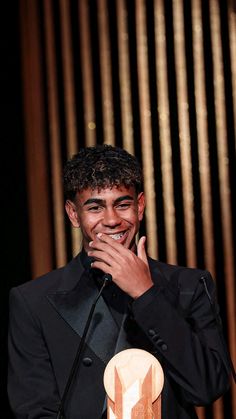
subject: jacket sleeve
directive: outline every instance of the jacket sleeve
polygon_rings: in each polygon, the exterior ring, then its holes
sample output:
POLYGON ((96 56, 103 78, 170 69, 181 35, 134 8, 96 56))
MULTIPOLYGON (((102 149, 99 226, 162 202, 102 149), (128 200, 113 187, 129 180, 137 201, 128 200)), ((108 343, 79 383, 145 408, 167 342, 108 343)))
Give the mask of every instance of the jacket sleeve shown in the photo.
POLYGON ((8 384, 8 392, 10 404, 13 412, 17 419, 56 418, 56 413, 59 406, 59 397, 46 345, 41 330, 39 322, 30 310, 26 301, 18 288, 13 288, 10 293, 9 333, 8 343, 9 355, 8 384))
MULTIPOLYGON (((150 290, 134 302, 132 309, 135 320, 152 342, 165 371, 168 376, 177 386, 185 401, 194 405, 205 405, 211 403, 223 394, 229 388, 229 368, 226 349, 221 332, 215 318, 214 312, 218 314, 218 308, 215 298, 215 286, 210 274, 206 272, 204 278, 207 285, 207 293, 199 277, 194 283, 194 288, 191 292, 191 287, 181 289, 181 273, 179 279, 179 295, 176 303, 172 304, 164 287, 153 286, 150 290), (189 305, 183 309, 184 304, 180 305, 183 298, 192 295, 189 305), (212 305, 209 300, 210 296, 212 305)), ((191 274, 188 283, 191 284, 191 274)))

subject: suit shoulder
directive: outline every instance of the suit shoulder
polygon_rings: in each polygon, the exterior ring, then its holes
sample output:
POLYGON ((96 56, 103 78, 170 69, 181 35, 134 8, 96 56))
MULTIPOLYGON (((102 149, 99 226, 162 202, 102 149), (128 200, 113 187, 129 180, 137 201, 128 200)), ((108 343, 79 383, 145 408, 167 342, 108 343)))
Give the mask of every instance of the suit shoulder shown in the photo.
POLYGON ((63 275, 64 267, 60 268, 59 268, 35 278, 20 285, 11 289, 11 293, 19 292, 21 294, 26 296, 28 295, 32 295, 36 294, 38 295, 46 293, 53 289, 60 280, 61 276, 63 275))
POLYGON ((154 269, 159 270, 168 282, 175 282, 180 283, 187 286, 192 285, 197 285, 202 276, 211 281, 211 274, 206 270, 178 265, 170 264, 156 260, 150 258, 150 266, 154 269))
POLYGON ((66 286, 65 284, 69 285, 67 280, 70 276, 71 269, 74 269, 75 265, 77 265, 77 258, 75 258, 66 265, 62 267, 55 269, 36 278, 22 284, 14 288, 12 288, 11 292, 18 292, 26 296, 31 296, 36 295, 40 298, 40 295, 44 295, 57 290, 66 286))

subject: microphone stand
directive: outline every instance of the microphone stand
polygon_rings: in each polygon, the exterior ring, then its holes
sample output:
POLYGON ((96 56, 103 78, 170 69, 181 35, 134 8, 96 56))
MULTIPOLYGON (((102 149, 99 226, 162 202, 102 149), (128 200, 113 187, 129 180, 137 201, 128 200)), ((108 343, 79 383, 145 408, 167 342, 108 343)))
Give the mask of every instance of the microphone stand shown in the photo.
POLYGON ((88 331, 92 318, 97 302, 99 299, 106 284, 112 281, 112 277, 111 275, 107 273, 103 275, 103 283, 100 290, 91 307, 89 314, 83 333, 73 364, 64 390, 60 405, 58 411, 56 419, 65 419, 64 409, 65 405, 65 402, 69 391, 78 369, 80 362, 81 355, 84 348, 86 336, 87 336, 88 331))

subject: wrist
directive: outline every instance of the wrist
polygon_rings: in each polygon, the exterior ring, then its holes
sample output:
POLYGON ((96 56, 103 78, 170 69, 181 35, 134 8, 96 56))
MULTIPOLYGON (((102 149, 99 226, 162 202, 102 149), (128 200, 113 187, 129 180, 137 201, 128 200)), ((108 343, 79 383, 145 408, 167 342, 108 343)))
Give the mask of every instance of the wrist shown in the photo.
POLYGON ((136 300, 142 296, 151 289, 154 285, 155 284, 151 281, 148 286, 143 287, 138 290, 136 289, 134 294, 130 296, 134 299, 132 300, 136 300))

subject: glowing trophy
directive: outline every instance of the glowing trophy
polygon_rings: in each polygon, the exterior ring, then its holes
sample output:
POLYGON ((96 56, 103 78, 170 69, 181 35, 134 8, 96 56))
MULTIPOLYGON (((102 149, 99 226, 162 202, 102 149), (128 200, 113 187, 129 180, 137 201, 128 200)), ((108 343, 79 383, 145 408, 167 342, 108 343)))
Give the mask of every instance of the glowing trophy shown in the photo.
POLYGON ((164 376, 162 368, 158 360, 152 355, 146 351, 139 349, 127 349, 117 354, 111 359, 106 368, 104 374, 104 385, 107 396, 107 419, 161 419, 161 393, 164 382, 164 376))

